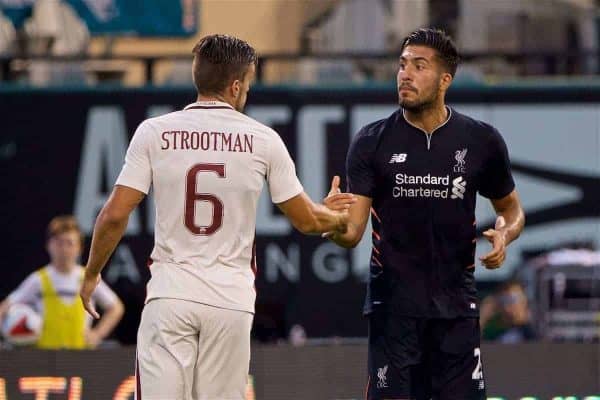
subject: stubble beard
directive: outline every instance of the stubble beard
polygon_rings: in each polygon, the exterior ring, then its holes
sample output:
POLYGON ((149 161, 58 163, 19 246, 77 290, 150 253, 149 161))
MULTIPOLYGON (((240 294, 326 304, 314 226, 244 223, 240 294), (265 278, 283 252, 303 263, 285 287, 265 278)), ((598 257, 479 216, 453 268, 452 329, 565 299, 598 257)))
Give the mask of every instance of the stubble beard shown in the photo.
POLYGON ((413 113, 421 113, 426 110, 433 108, 437 101, 437 97, 435 93, 425 99, 421 100, 416 100, 412 101, 408 100, 404 100, 399 97, 399 105, 404 109, 413 113))

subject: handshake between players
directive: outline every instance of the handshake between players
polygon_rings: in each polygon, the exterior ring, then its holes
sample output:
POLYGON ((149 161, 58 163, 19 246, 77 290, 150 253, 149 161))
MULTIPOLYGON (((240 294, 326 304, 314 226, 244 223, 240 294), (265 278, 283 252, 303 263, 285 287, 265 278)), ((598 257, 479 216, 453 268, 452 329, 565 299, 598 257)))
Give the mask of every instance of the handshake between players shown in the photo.
MULTIPOLYGON (((368 221, 369 214, 373 214, 373 218, 379 219, 378 215, 371 207, 372 200, 364 196, 341 192, 340 185, 340 177, 336 175, 332 180, 330 190, 327 196, 323 201, 324 205, 331 210, 339 212, 345 224, 341 224, 342 228, 335 231, 323 233, 322 237, 330 239, 342 247, 351 248, 356 246, 360 241, 362 237, 368 221)), ((494 228, 486 230, 482 235, 492 244, 492 249, 486 254, 479 259, 485 267, 489 269, 495 269, 500 267, 505 260, 507 243, 503 229, 506 225, 505 218, 501 215, 497 217, 494 228)))

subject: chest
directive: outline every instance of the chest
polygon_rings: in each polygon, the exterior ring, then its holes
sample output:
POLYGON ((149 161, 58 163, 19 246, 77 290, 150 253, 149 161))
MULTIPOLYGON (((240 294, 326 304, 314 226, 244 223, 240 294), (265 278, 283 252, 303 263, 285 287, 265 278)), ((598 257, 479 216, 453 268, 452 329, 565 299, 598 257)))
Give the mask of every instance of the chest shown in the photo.
POLYGON ((447 131, 437 132, 427 136, 424 132, 403 130, 396 133, 391 132, 383 138, 377 152, 375 168, 383 186, 400 186, 408 188, 428 190, 438 190, 442 191, 447 189, 451 192, 454 187, 458 187, 461 192, 476 191, 480 174, 483 167, 484 152, 479 143, 467 132, 447 131))

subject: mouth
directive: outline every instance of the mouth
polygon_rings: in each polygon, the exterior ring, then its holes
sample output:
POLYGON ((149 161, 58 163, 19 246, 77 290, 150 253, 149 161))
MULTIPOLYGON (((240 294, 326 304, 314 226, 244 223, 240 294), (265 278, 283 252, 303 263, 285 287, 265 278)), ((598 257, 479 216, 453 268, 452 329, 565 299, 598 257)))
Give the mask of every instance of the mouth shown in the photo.
POLYGON ((416 94, 417 90, 415 88, 407 86, 403 86, 399 87, 399 93, 406 92, 415 92, 416 94))

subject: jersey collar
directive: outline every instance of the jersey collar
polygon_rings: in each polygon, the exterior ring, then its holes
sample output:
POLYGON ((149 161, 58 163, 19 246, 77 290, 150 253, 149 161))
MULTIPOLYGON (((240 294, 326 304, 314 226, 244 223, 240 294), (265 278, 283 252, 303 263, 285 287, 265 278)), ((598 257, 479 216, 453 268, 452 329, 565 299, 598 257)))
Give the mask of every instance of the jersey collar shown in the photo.
POLYGON ((443 123, 438 126, 430 133, 426 132, 426 131, 410 122, 405 116, 405 112, 404 108, 401 108, 402 117, 406 123, 428 135, 432 134, 444 126, 451 120, 453 113, 453 112, 452 108, 446 105, 445 107, 446 107, 448 114, 447 118, 443 123))
POLYGON ((215 101, 198 101, 188 105, 183 110, 200 109, 226 109, 235 110, 230 104, 224 102, 213 100, 215 101))

